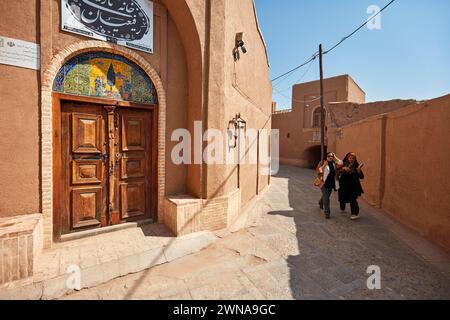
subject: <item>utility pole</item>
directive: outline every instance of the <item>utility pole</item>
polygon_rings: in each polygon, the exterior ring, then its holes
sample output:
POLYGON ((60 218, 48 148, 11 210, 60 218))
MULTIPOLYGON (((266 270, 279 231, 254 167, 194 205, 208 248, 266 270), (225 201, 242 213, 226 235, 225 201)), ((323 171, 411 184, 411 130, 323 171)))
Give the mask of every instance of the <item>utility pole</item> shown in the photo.
POLYGON ((320 93, 321 113, 320 120, 321 150, 321 159, 322 161, 325 157, 325 119, 324 98, 323 77, 323 55, 322 44, 320 44, 319 47, 319 51, 320 73, 320 93))

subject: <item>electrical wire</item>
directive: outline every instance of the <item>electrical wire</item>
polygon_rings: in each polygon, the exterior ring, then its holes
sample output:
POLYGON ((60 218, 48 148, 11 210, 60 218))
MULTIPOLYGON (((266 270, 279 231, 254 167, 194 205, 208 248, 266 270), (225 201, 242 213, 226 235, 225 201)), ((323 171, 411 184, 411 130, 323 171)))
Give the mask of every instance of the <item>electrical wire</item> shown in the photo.
POLYGON ((289 75, 295 71, 306 65, 317 58, 319 56, 319 52, 317 51, 312 57, 300 65, 279 76, 271 80, 273 82, 281 78, 289 75))
MULTIPOLYGON (((331 48, 328 50, 323 52, 324 55, 329 53, 345 41, 351 37, 365 26, 369 22, 376 17, 387 8, 397 0, 391 0, 388 4, 383 7, 379 12, 371 17, 367 20, 361 25, 348 35, 344 37, 336 44, 331 48)), ((284 77, 279 83, 283 81, 295 71, 306 65, 317 58, 318 55, 319 57, 319 53, 317 50, 312 56, 312 57, 303 63, 296 67, 273 79, 272 78, 272 82, 284 77)))
MULTIPOLYGON (((314 60, 310 62, 308 67, 306 71, 304 72, 300 78, 294 81, 294 83, 300 83, 302 80, 308 73, 309 72, 314 61, 314 60)), ((278 92, 284 92, 288 90, 292 90, 292 86, 290 86, 282 90, 275 90, 278 92)), ((272 86, 275 88, 276 88, 276 85, 272 86)))
POLYGON ((383 11, 396 1, 397 0, 391 0, 388 4, 383 7, 379 12, 371 17, 361 25, 348 35, 344 37, 336 44, 331 48, 328 50, 323 52, 324 55, 329 53, 341 44, 346 40, 353 36, 356 33, 365 26, 366 26, 368 22, 369 22, 377 16, 383 11))
POLYGON ((308 103, 316 101, 320 99, 322 97, 320 96, 319 96, 313 99, 309 100, 300 100, 292 98, 279 91, 275 88, 273 88, 277 93, 279 95, 285 97, 285 98, 291 100, 291 98, 293 102, 302 103, 308 103))

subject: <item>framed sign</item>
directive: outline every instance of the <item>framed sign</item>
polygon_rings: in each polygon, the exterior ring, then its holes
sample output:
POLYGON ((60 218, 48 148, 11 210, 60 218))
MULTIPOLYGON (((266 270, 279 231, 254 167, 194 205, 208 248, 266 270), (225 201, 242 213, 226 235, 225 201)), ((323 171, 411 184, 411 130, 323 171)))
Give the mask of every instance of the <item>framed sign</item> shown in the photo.
POLYGON ((62 30, 82 35, 100 40, 107 41, 149 53, 153 53, 153 2, 149 0, 61 0, 62 24, 62 30))
POLYGON ((20 67, 36 70, 40 69, 40 46, 36 43, 0 36, 0 64, 10 65, 20 67))

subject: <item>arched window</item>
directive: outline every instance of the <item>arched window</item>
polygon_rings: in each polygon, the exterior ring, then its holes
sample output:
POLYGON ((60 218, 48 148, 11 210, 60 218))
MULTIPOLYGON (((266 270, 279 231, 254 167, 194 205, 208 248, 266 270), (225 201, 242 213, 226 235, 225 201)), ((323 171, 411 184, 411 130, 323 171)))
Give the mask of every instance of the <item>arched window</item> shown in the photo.
POLYGON ((321 109, 322 108, 318 107, 313 111, 312 126, 313 128, 317 128, 320 127, 321 119, 321 109))
POLYGON ((89 52, 77 56, 69 60, 59 71, 53 83, 53 91, 64 93, 94 97, 108 98, 144 104, 157 104, 157 95, 155 87, 151 80, 139 66, 124 57, 114 54, 106 52, 89 52))

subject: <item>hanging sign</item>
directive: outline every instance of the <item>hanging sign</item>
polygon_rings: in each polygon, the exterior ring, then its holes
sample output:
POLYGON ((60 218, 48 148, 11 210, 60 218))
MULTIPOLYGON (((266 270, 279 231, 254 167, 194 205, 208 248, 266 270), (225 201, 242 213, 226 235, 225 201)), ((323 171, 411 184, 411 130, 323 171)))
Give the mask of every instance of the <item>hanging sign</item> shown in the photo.
POLYGON ((82 35, 96 39, 111 42, 131 48, 151 53, 153 53, 153 2, 149 0, 61 0, 62 16, 62 30, 82 35))
POLYGON ((40 69, 40 46, 35 43, 6 37, 0 36, 0 64, 3 64, 21 67, 36 70, 40 69))

